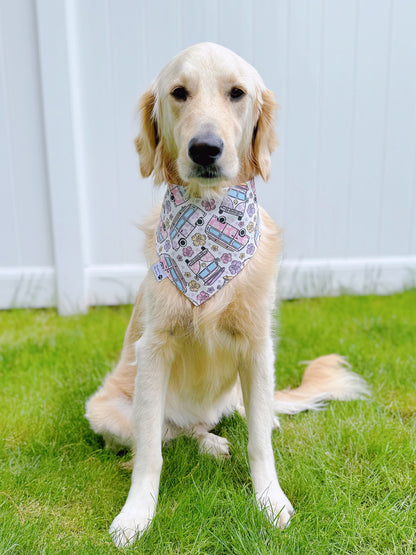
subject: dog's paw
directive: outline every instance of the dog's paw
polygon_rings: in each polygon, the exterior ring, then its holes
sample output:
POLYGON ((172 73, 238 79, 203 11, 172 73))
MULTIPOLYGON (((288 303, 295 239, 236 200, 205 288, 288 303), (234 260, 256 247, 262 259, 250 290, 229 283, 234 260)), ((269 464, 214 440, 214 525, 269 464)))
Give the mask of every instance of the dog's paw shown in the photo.
POLYGON ((269 521, 276 526, 283 529, 289 526, 291 518, 294 514, 294 510, 292 505, 281 489, 280 492, 276 492, 273 494, 268 493, 268 494, 261 497, 258 501, 259 507, 266 512, 265 513, 269 521))
POLYGON ((218 459, 228 459, 231 457, 229 449, 229 442, 224 438, 208 432, 198 438, 199 448, 201 452, 209 455, 213 456, 218 459))
POLYGON ((124 547, 131 544, 147 529, 151 522, 152 517, 140 515, 140 514, 129 511, 122 510, 118 516, 113 521, 110 527, 109 532, 116 547, 124 547))

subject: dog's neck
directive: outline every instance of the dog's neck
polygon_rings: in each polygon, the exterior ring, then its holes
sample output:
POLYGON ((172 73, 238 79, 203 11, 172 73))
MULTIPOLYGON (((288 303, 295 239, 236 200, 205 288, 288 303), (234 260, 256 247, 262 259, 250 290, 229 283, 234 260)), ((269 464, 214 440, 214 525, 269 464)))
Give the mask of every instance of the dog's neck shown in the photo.
POLYGON ((234 179, 200 180, 195 178, 186 182, 182 180, 174 164, 169 164, 160 177, 155 183, 157 185, 163 185, 167 183, 169 187, 181 186, 186 189, 191 198, 202 199, 208 199, 224 195, 228 189, 236 186, 240 183, 245 183, 254 179, 252 167, 248 163, 243 161, 239 174, 234 179))
POLYGON ((206 301, 241 271, 255 253, 260 235, 260 224, 254 179, 224 188, 216 194, 211 194, 209 198, 194 196, 183 185, 169 185, 163 201, 160 219, 156 234, 156 246, 160 262, 153 267, 156 278, 160 280, 167 277, 196 307, 206 301))
POLYGON ((186 183, 180 179, 173 181, 169 181, 167 185, 169 189, 179 186, 185 189, 190 199, 203 200, 207 200, 219 197, 223 197, 230 188, 235 186, 240 183, 248 181, 250 179, 239 179, 238 177, 231 180, 224 179, 212 180, 206 180, 192 179, 186 183))

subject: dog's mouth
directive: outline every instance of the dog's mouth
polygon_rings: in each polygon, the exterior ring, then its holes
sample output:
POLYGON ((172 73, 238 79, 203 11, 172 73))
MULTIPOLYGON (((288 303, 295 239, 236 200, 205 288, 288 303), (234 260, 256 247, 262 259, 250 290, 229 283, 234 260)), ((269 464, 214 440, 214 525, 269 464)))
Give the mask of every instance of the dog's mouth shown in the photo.
POLYGON ((229 179, 221 167, 216 164, 205 166, 194 164, 188 169, 186 180, 184 180, 186 184, 185 186, 189 195, 192 197, 207 199, 211 199, 218 195, 222 196, 224 188, 229 185, 229 179))
POLYGON ((224 179, 226 178, 221 168, 216 164, 204 166, 196 164, 193 164, 190 174, 190 178, 207 180, 211 181, 215 180, 224 179))

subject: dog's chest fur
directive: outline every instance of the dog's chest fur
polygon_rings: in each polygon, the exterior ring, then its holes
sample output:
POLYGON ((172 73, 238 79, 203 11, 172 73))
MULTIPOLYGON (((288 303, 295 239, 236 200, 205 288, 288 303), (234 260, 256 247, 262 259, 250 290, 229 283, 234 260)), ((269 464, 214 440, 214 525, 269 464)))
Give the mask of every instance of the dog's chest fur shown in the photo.
POLYGON ((172 365, 166 403, 165 416, 167 420, 172 421, 178 426, 184 428, 203 422, 210 422, 214 425, 223 414, 232 411, 239 400, 234 389, 237 377, 236 353, 238 349, 236 344, 238 340, 225 330, 216 329, 211 336, 193 334, 187 333, 176 338, 177 346, 175 359, 172 365))
MULTIPOLYGON (((274 285, 277 269, 277 259, 280 248, 279 231, 265 211, 261 209, 262 236, 252 262, 245 267, 230 283, 201 306, 195 306, 167 279, 158 283, 152 272, 148 273, 144 285, 145 308, 140 327, 144 329, 151 327, 158 344, 164 344, 166 352, 174 353, 166 401, 165 417, 181 428, 186 428, 202 422, 215 424, 223 414, 231 413, 241 401, 241 392, 237 382, 238 365, 240 360, 263 343, 274 301, 274 285)), ((150 267, 158 261, 154 238, 159 220, 160 211, 156 209, 142 228, 146 235, 145 252, 150 267)))

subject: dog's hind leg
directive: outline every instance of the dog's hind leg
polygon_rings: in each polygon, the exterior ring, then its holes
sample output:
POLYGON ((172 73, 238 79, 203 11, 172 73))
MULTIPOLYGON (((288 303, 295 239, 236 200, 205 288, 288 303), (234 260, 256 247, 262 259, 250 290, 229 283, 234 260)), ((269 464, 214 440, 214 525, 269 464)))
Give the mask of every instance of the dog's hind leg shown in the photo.
POLYGON ((104 437, 107 447, 117 451, 121 447, 133 448, 132 413, 132 402, 134 390, 134 385, 137 368, 135 349, 135 344, 142 335, 142 328, 140 315, 142 295, 140 289, 125 336, 122 351, 119 362, 113 372, 107 376, 103 384, 91 398, 86 403, 86 416, 93 430, 104 437))
POLYGON ((105 441, 106 448, 110 449, 116 452, 123 448, 133 448, 132 419, 132 401, 110 388, 105 382, 104 384, 88 401, 86 405, 86 416, 89 421, 91 428, 98 434, 102 435, 105 441))
POLYGON ((200 452, 213 456, 219 459, 226 459, 230 458, 229 443, 226 439, 222 437, 209 432, 207 428, 202 425, 197 425, 192 428, 191 434, 198 442, 200 452))

